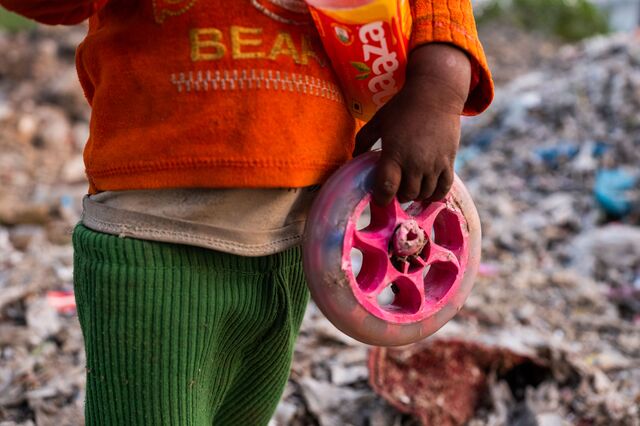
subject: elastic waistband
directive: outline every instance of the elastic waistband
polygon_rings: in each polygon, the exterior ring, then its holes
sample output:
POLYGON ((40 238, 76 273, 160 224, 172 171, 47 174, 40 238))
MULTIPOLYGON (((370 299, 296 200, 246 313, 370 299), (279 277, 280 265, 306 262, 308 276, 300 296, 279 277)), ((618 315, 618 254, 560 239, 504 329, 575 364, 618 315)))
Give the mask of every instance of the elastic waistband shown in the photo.
POLYGON ((118 236, 97 232, 78 224, 74 230, 73 241, 76 256, 89 258, 93 261, 149 269, 156 269, 205 268, 220 272, 226 271, 259 274, 272 270, 277 270, 293 266, 299 266, 302 260, 301 248, 297 246, 275 254, 258 257, 245 257, 193 246, 118 237, 118 236))

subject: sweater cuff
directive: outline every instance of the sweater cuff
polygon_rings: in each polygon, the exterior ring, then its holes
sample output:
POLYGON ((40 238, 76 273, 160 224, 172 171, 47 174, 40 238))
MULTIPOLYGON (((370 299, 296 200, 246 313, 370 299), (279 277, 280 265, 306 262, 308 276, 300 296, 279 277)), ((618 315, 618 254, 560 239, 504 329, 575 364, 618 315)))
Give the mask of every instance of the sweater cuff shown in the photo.
POLYGON ((487 109, 493 99, 494 93, 494 86, 491 75, 483 49, 478 37, 472 8, 470 0, 411 0, 414 24, 410 44, 410 51, 421 45, 434 42, 451 44, 466 52, 471 62, 472 68, 472 77, 469 95, 463 111, 463 115, 476 115, 487 109))
POLYGON ((47 2, 28 0, 0 0, 0 5, 11 11, 44 24, 55 25, 73 25, 81 22, 98 12, 110 0, 59 0, 47 2))

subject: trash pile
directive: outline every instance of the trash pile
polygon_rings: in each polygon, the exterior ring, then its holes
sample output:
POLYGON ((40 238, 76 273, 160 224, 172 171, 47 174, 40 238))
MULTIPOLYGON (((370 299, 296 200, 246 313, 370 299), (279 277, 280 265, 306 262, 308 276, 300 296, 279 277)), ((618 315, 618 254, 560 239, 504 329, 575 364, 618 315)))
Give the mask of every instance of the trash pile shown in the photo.
POLYGON ((519 76, 527 73, 546 63, 554 58, 561 42, 544 34, 537 32, 526 32, 517 27, 497 21, 478 27, 479 34, 489 64, 491 69, 494 82, 499 87, 519 76))
MULTIPOLYGON (((520 76, 509 82, 505 71, 515 57, 500 52, 519 48, 497 33, 485 46, 501 78, 495 105, 482 117, 464 119, 462 146, 456 168, 473 195, 483 222, 483 262, 475 289, 461 313, 432 338, 407 348, 371 349, 338 332, 311 303, 297 344, 291 379, 272 422, 273 426, 399 425, 640 425, 640 198, 639 194, 640 140, 640 43, 629 35, 598 38, 514 67, 520 76), (528 66, 537 61, 537 69, 527 73, 528 66)), ((86 190, 81 154, 88 132, 88 110, 74 71, 74 49, 86 31, 82 28, 46 29, 12 35, 0 32, 0 203, 0 425, 81 425, 85 362, 81 334, 73 306, 71 232, 80 215, 80 199, 86 190)))
POLYGON ((71 232, 79 217, 79 203, 86 188, 81 152, 88 133, 88 108, 77 82, 74 67, 75 45, 82 40, 85 30, 81 28, 69 29, 43 29, 36 32, 11 35, 0 32, 0 182, 0 424, 73 426, 81 424, 84 394, 84 355, 81 332, 75 316, 72 288, 72 267, 71 232))
MULTIPOLYGON (((475 289, 462 312, 431 339, 408 348, 374 349, 365 357, 365 348, 331 330, 314 310, 310 310, 298 348, 297 363, 287 399, 279 406, 279 424, 368 425, 640 425, 640 156, 640 42, 627 34, 594 39, 575 46, 565 46, 532 71, 500 86, 492 109, 481 117, 464 119, 462 147, 455 167, 473 195, 483 223, 483 262, 475 289), (380 405, 380 396, 395 409, 380 405)), ((499 61, 500 51, 489 55, 499 61)))

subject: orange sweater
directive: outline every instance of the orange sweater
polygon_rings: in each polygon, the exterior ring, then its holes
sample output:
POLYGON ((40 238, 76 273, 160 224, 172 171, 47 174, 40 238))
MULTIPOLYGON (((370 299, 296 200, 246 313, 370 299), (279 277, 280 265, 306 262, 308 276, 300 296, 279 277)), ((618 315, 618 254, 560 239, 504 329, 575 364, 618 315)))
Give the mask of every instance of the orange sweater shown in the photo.
MULTIPOLYGON (((321 183, 332 171, 350 158, 356 126, 348 112, 311 20, 300 0, 1 0, 6 8, 42 22, 52 24, 73 24, 90 17, 89 33, 77 51, 77 67, 81 83, 92 109, 91 130, 84 156, 91 193, 109 190, 193 187, 295 187, 321 183)), ((485 57, 477 37, 470 0, 413 0, 414 24, 412 47, 434 41, 451 43, 466 51, 475 64, 475 78, 465 113, 476 114, 485 109, 492 99, 493 87, 485 57)))

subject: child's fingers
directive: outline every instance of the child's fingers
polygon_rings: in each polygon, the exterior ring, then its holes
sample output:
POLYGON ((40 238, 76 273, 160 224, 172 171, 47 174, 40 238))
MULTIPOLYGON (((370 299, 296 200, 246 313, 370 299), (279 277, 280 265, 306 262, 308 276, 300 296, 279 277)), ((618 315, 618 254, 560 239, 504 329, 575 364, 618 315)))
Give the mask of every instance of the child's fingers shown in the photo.
POLYGON ((402 174, 402 178, 398 192, 398 200, 402 203, 410 201, 417 199, 419 195, 421 190, 422 180, 422 175, 414 173, 409 173, 405 170, 402 174))
POLYGON ((429 197, 429 201, 436 201, 441 200, 446 197, 450 190, 452 186, 453 182, 453 172, 449 169, 445 169, 440 175, 437 186, 431 197, 429 197))
POLYGON ((400 165, 395 161, 383 155, 378 162, 376 167, 373 191, 373 199, 376 204, 380 206, 384 206, 388 205, 396 194, 400 185, 402 173, 400 165))
POLYGON ((356 136, 356 140, 355 147, 353 153, 354 157, 364 153, 370 150, 370 149, 378 140, 380 138, 376 123, 375 117, 362 127, 356 136))
POLYGON ((425 175, 422 180, 421 189, 417 199, 421 201, 427 199, 432 196, 436 188, 438 181, 437 176, 425 175))

